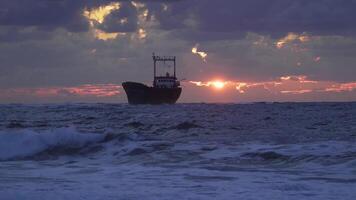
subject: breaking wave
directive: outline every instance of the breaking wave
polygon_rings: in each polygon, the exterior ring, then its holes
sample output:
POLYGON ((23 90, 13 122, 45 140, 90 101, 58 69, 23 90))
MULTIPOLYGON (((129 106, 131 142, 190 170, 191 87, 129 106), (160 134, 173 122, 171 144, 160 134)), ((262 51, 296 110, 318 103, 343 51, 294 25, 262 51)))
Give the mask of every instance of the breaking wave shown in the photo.
POLYGON ((121 104, 0 105, 0 199, 101 199, 259 199, 263 197, 269 199, 355 199, 356 137, 356 103, 257 103, 255 104, 184 104, 148 106, 150 105, 135 106, 121 104))
POLYGON ((51 130, 47 130, 42 132, 38 132, 28 129, 24 129, 13 131, 0 131, 0 161, 9 160, 24 159, 41 153, 47 151, 52 151, 57 150, 63 153, 68 153, 72 150, 79 149, 91 144, 103 141, 106 139, 106 134, 84 133, 78 132, 75 128, 71 127, 66 128, 59 128, 51 130))

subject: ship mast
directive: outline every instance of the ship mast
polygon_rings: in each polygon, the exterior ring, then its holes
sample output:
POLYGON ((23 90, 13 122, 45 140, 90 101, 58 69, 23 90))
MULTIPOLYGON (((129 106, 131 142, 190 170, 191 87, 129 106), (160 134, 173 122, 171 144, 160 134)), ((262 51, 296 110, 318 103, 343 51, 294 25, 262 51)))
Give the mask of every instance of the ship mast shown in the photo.
POLYGON ((176 80, 176 57, 174 56, 156 56, 154 52, 153 54, 154 68, 154 84, 155 82, 157 77, 156 72, 157 61, 158 62, 173 62, 174 64, 174 77, 176 80))

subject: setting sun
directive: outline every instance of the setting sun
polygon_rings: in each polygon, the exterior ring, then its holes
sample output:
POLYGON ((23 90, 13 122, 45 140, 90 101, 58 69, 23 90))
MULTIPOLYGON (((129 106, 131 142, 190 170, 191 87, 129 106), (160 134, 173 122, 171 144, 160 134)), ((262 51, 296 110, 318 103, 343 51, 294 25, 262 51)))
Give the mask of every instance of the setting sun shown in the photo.
POLYGON ((214 89, 220 90, 224 88, 225 88, 226 85, 230 83, 229 82, 217 80, 213 81, 204 82, 198 81, 190 81, 190 83, 197 85, 195 86, 203 87, 201 86, 207 87, 216 88, 214 89))
POLYGON ((219 89, 219 90, 224 88, 225 86, 225 82, 219 81, 213 81, 212 84, 214 88, 219 89))

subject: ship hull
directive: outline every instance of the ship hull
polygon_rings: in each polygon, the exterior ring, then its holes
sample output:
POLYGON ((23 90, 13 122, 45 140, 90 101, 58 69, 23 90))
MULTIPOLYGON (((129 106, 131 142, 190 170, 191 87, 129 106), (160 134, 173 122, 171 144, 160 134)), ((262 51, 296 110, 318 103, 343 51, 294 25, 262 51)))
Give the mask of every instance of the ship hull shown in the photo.
POLYGON ((182 91, 182 89, 178 87, 179 88, 161 88, 149 87, 145 85, 140 83, 130 82, 124 82, 122 85, 127 95, 128 102, 131 104, 174 104, 179 98, 182 91))

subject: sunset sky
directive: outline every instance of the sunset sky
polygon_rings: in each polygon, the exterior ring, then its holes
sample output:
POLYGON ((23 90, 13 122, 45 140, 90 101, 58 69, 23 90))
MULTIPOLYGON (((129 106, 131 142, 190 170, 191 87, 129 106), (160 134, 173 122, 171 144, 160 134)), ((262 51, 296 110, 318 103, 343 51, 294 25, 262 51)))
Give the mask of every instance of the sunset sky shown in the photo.
MULTIPOLYGON (((126 102, 126 96, 121 86, 124 81, 142 82, 151 85, 153 77, 152 52, 161 55, 176 55, 178 60, 177 77, 182 80, 183 94, 178 102, 249 102, 272 101, 356 101, 356 0, 164 0, 128 1, 93 0, 0 0, 0 103, 51 103, 74 102, 126 102)), ((163 74, 168 66, 159 66, 163 74)))

